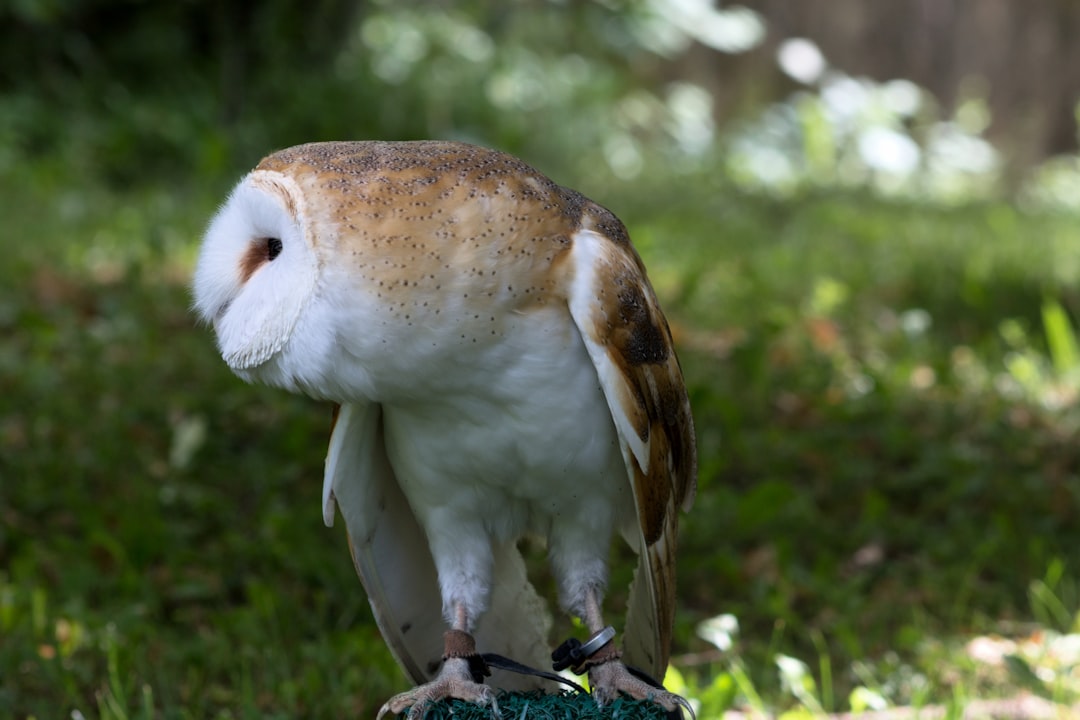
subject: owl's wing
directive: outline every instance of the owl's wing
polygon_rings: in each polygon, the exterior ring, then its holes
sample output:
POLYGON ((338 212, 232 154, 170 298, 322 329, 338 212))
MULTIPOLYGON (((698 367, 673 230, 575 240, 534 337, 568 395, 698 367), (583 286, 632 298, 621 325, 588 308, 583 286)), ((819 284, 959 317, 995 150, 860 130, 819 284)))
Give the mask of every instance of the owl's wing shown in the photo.
POLYGON ((696 456, 692 418, 681 371, 672 346, 671 334, 638 257, 623 232, 610 235, 601 230, 581 229, 573 237, 570 274, 569 308, 594 364, 619 437, 638 516, 639 562, 629 599, 623 649, 625 661, 662 678, 667 665, 674 614, 674 576, 678 511, 690 507, 696 489, 696 456))
POLYGON ((335 501, 345 522, 351 554, 381 632, 398 663, 413 682, 425 682, 441 661, 443 627, 440 595, 435 568, 425 536, 398 485, 384 448, 380 405, 372 404, 343 404, 336 413, 326 461, 323 491, 325 521, 328 527, 334 522, 335 501))
MULTIPOLYGON (((433 679, 442 659, 444 622, 439 582, 426 535, 400 488, 384 449, 381 407, 377 404, 344 404, 336 414, 326 462, 323 495, 324 522, 332 526, 336 503, 346 524, 351 554, 383 637, 403 670, 417 684, 433 679)), ((490 606, 474 632, 479 651, 497 653, 541 668, 551 662, 547 648, 550 618, 546 605, 528 581, 524 563, 515 543, 494 547, 494 565, 490 606)), ((489 682, 492 686, 509 690, 529 690, 545 686, 536 679, 495 670, 489 682)))

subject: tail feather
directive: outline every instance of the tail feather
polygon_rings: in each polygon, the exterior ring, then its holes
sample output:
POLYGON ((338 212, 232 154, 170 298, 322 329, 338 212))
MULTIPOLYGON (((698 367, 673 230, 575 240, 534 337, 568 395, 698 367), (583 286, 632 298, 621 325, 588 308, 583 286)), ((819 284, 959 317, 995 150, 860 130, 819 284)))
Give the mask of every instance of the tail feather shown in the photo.
POLYGON ((626 664, 638 667, 659 680, 663 679, 669 659, 675 600, 675 513, 670 513, 668 525, 654 544, 646 546, 643 537, 639 547, 645 548, 638 554, 638 563, 630 590, 623 639, 623 658, 626 664))
MULTIPOLYGON (((480 620, 475 633, 478 652, 494 652, 535 668, 549 670, 551 663, 549 640, 551 618, 548 603, 540 597, 526 575, 526 568, 521 554, 515 545, 511 543, 495 547, 495 564, 490 608, 480 620)), ((525 691, 535 689, 553 690, 555 686, 551 682, 535 677, 495 670, 488 683, 501 689, 525 691)))

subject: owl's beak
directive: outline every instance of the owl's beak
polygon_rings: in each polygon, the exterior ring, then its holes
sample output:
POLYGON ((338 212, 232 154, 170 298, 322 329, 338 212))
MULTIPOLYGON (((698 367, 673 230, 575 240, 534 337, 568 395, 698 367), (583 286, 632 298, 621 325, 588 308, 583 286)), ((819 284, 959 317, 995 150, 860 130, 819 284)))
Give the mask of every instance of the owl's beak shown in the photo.
POLYGON ((214 314, 212 321, 215 331, 217 330, 219 323, 231 305, 232 300, 230 299, 221 305, 214 314))
POLYGON ((229 307, 232 303, 232 299, 220 304, 222 306, 214 313, 214 317, 211 318, 211 322, 214 326, 214 331, 217 332, 217 327, 221 322, 221 318, 229 311, 229 307))

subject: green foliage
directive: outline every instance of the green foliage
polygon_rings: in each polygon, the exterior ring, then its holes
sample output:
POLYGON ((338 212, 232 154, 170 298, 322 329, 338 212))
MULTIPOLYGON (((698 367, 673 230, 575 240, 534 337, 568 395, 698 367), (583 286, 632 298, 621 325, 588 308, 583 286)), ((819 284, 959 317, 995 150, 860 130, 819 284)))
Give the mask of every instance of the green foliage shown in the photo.
MULTIPOLYGON (((744 627, 726 657, 680 668, 681 683, 708 715, 746 704, 760 709, 943 701, 967 677, 974 696, 1017 685, 964 659, 962 637, 1034 620, 1067 633, 1078 606, 1070 559, 1076 515, 1073 380, 1049 359, 1062 318, 1045 320, 1048 296, 1068 315, 1074 279, 1064 254, 1072 223, 998 206, 932 209, 840 195, 808 196, 791 205, 730 192, 692 216, 696 190, 675 200, 658 192, 651 207, 630 192, 609 202, 627 216, 670 312, 698 419, 701 491, 682 538, 676 655, 713 647, 693 634, 696 623, 719 612, 735 613, 744 627), (1030 356, 1043 378, 1028 387, 1018 379, 1009 359, 1030 356), (774 661, 783 654, 801 663, 798 683, 781 677, 774 661)), ((206 329, 193 326, 185 286, 194 239, 214 203, 199 193, 112 193, 48 183, 32 173, 6 180, 3 208, 15 238, 35 238, 33 243, 5 244, 0 319, 6 338, 0 348, 0 509, 0 714, 48 716, 77 709, 110 717, 156 717, 327 716, 371 711, 403 683, 377 633, 339 533, 321 527, 318 492, 328 417, 326 408, 271 390, 244 386, 223 368, 206 329)), ((613 579, 613 605, 629 578, 623 562, 613 579)), ((1021 657, 1030 668, 1041 667, 1038 653, 1021 657)))
MULTIPOLYGON (((336 0, 303 5, 279 1, 243 5, 206 2, 118 4, 78 0, 61 4, 23 3, 0 15, 0 36, 20 39, 0 46, 0 161, 10 170, 23 159, 62 161, 62 171, 126 189, 152 178, 174 180, 232 175, 245 170, 272 149, 314 140, 437 137, 485 142, 530 158, 544 157, 581 175, 592 172, 614 153, 631 169, 641 164, 642 143, 657 143, 674 153, 680 130, 661 92, 654 93, 640 76, 659 59, 642 48, 643 37, 655 38, 664 23, 647 2, 518 3, 511 7, 489 2, 439 4, 382 0, 362 5, 336 0)), ((668 39, 686 34, 668 26, 668 39)))
MULTIPOLYGON (((695 408, 701 468, 698 502, 682 527, 675 663, 665 683, 694 699, 704 719, 734 708, 801 714, 936 703, 957 712, 968 699, 1027 690, 1066 704, 1078 697, 1076 530, 1080 503, 1077 392, 1077 217, 1004 202, 947 203, 915 193, 884 200, 840 178, 859 143, 832 125, 822 96, 799 95, 739 131, 743 143, 779 112, 805 174, 779 192, 741 176, 740 156, 713 142, 708 93, 686 82, 667 82, 656 59, 688 36, 648 2, 423 5, 398 2, 228 5, 201 2, 116 4, 82 1, 17 3, 0 11, 0 69, 0 211, 5 219, 0 268, 0 716, 140 718, 333 717, 371 713, 405 683, 381 640, 348 558, 342 530, 322 527, 319 490, 329 411, 316 403, 240 383, 222 365, 207 329, 194 326, 186 286, 197 237, 234 177, 272 148, 320 138, 437 136, 470 139, 521 153, 557 180, 582 189, 626 219, 670 317, 695 408)), ((630 562, 616 565, 609 604, 616 609, 629 580, 630 562)))

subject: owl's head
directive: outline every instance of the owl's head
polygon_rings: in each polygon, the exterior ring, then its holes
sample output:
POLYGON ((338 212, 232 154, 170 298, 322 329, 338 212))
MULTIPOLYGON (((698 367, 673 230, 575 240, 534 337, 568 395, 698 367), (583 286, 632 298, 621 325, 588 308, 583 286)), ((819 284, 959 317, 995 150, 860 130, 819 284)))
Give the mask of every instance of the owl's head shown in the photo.
POLYGON ((221 354, 230 367, 243 376, 274 358, 289 343, 301 314, 314 296, 319 266, 311 229, 306 221, 304 194, 293 178, 276 171, 256 170, 241 180, 209 225, 198 258, 193 284, 195 308, 203 320, 213 325, 221 354))

